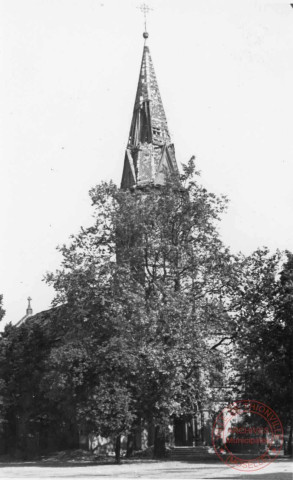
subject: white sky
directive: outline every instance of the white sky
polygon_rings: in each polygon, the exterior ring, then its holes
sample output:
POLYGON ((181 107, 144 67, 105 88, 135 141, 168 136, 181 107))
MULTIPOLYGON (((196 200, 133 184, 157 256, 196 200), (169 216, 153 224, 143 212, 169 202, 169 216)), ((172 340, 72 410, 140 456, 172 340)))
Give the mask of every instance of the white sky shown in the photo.
MULTIPOLYGON (((15 322, 25 314, 27 296, 32 295, 34 312, 49 308, 54 292, 42 281, 43 273, 57 269, 61 259, 54 247, 68 241, 69 235, 90 224, 92 212, 87 190, 105 178, 120 182, 143 46, 143 18, 136 6, 141 2, 133 0, 0 0, 0 139, 1 177, 0 199, 2 232, 0 238, 0 292, 4 294, 5 320, 15 322)), ((202 182, 213 192, 227 194, 231 205, 220 226, 223 239, 235 251, 251 252, 259 246, 293 250, 292 126, 293 104, 293 9, 286 2, 274 4, 265 1, 153 0, 148 3, 154 9, 149 18, 149 44, 171 132, 176 149, 178 163, 186 161, 194 154, 202 174, 202 182)))

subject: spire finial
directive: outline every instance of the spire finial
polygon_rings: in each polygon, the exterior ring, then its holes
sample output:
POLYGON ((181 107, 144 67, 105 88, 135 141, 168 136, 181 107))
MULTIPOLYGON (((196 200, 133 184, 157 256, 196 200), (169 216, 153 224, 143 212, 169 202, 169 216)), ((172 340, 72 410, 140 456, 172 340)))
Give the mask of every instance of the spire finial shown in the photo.
POLYGON ((32 311, 31 304, 32 298, 30 296, 27 298, 28 302, 28 306, 26 311, 27 315, 32 315, 33 313, 33 309, 32 311))
POLYGON ((149 35, 147 31, 147 14, 153 9, 146 4, 147 3, 143 3, 138 7, 144 15, 144 24, 145 30, 143 34, 144 39, 146 40, 147 39, 149 35))

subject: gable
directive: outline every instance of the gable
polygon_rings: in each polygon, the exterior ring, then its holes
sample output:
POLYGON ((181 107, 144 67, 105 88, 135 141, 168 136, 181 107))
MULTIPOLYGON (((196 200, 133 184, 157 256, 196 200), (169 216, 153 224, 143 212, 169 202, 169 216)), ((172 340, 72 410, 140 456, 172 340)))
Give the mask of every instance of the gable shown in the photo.
POLYGON ((121 186, 122 189, 126 189, 131 187, 136 184, 135 172, 134 169, 133 160, 131 154, 127 148, 125 155, 124 165, 122 177, 121 186))
POLYGON ((167 148, 166 144, 163 150, 160 162, 158 166, 158 167, 155 178, 155 184, 160 185, 164 185, 165 183, 166 175, 174 173, 174 168, 168 150, 168 146, 167 148))

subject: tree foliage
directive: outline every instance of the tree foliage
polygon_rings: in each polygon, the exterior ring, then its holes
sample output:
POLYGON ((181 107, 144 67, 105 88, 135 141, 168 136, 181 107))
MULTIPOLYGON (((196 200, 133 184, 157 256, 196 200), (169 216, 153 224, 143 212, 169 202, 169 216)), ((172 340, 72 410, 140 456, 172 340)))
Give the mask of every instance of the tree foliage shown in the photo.
POLYGON ((223 243, 218 232, 218 223, 226 207, 226 199, 207 192, 199 183, 193 160, 185 167, 180 178, 167 178, 165 186, 121 191, 111 182, 103 182, 89 192, 95 212, 93 225, 72 236, 70 244, 59 247, 63 258, 60 270, 47 274, 46 281, 55 287, 54 308, 45 316, 35 317, 18 328, 7 326, 0 340, 0 377, 3 388, 1 411, 5 431, 12 444, 20 443, 26 449, 25 441, 37 432, 39 444, 49 447, 52 430, 59 429, 66 445, 70 436, 73 445, 80 432, 90 432, 115 438, 117 461, 119 457, 121 435, 131 435, 141 426, 152 425, 156 430, 155 453, 163 453, 170 417, 194 414, 202 404, 212 412, 217 401, 248 397, 267 402, 288 424, 292 415, 290 410, 292 310, 292 256, 289 252, 282 268, 282 254, 270 254, 267 249, 259 249, 249 256, 233 255, 223 243))
POLYGON ((235 320, 235 326, 233 352, 236 380, 239 386, 238 393, 243 398, 257 399, 267 404, 276 411, 284 425, 285 431, 288 427, 292 429, 292 393, 293 389, 292 376, 292 341, 293 327, 292 323, 293 293, 293 255, 287 251, 285 257, 279 252, 272 254, 265 248, 257 250, 250 256, 240 258, 239 281, 235 292, 233 313, 235 320))
POLYGON ((0 321, 2 320, 5 314, 5 310, 3 308, 3 295, 0 295, 0 321))
POLYGON ((194 412, 198 401, 207 401, 207 378, 220 354, 207 343, 207 331, 210 336, 222 334, 229 325, 229 319, 223 306, 223 299, 228 292, 231 255, 222 243, 215 225, 225 208, 226 200, 209 193, 196 181, 193 161, 185 167, 180 183, 170 177, 164 187, 130 191, 120 191, 111 183, 102 183, 90 192, 95 211, 95 224, 72 238, 71 244, 60 248, 63 255, 63 269, 46 277, 57 291, 56 303, 66 304, 70 319, 70 336, 74 335, 85 347, 93 369, 88 378, 87 387, 83 376, 79 407, 92 427, 99 431, 108 425, 118 434, 127 433, 136 422, 147 421, 164 429, 168 423, 170 416, 194 412), (125 399, 126 411, 121 411, 120 397, 125 399), (102 412, 111 411, 109 418, 102 412), (205 368, 205 377, 199 373, 205 368))

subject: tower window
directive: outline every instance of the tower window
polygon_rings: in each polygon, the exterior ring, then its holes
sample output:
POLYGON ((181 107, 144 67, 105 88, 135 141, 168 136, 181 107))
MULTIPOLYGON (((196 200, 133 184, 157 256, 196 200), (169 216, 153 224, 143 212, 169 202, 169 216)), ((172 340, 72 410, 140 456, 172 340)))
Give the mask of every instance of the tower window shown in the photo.
POLYGON ((153 135, 158 136, 162 135, 161 134, 161 129, 159 128, 153 128, 153 135))

